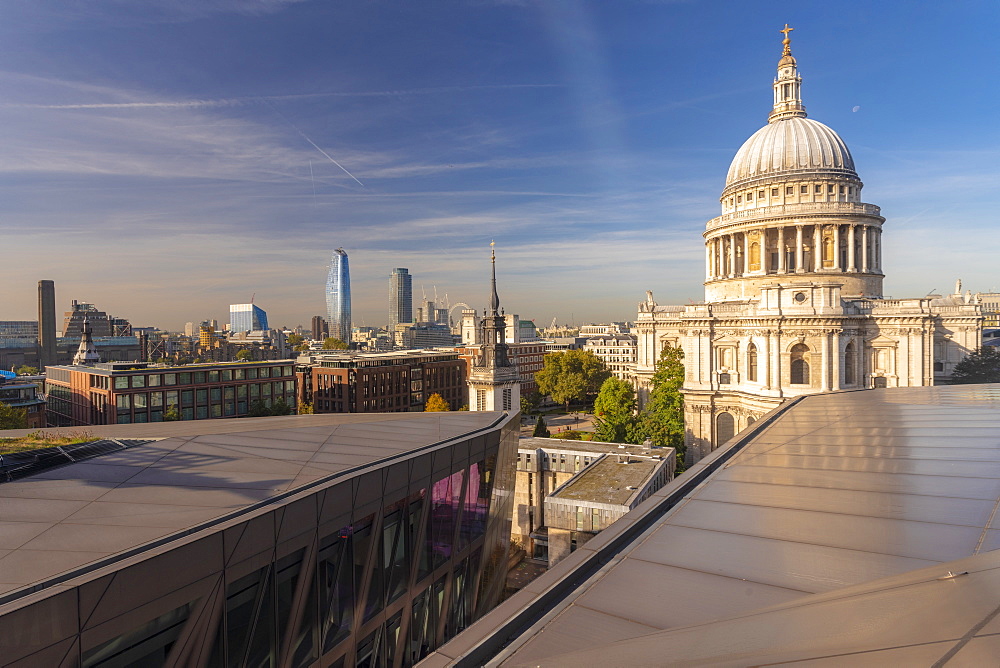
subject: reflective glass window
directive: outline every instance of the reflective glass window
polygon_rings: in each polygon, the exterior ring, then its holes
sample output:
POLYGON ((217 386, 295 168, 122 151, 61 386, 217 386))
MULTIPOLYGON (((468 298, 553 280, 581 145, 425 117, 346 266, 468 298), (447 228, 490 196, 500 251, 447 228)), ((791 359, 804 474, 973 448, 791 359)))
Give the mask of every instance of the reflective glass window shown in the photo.
POLYGON ((159 374, 155 374, 148 377, 149 383, 148 383, 150 387, 155 387, 161 385, 161 377, 159 374))
POLYGON ((164 385, 176 385, 176 374, 172 373, 163 375, 164 385))
POLYGON ((145 382, 145 376, 141 375, 132 376, 132 386, 138 388, 145 387, 146 383, 145 382))
POLYGON ((83 652, 83 667, 88 668, 128 666, 144 666, 165 665, 172 646, 180 635, 194 605, 192 602, 164 614, 128 632, 83 652))
POLYGON ((178 380, 179 384, 184 385, 191 384, 191 373, 187 372, 183 373, 178 373, 178 380))
POLYGON ((114 377, 114 385, 115 389, 124 389, 129 387, 129 377, 125 376, 114 377))

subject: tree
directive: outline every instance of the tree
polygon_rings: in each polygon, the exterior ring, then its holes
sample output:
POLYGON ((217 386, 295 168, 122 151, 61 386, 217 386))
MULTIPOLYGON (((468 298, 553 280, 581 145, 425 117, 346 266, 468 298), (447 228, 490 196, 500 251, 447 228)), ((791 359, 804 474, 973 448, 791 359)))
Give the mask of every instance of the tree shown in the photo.
POLYGON ((669 346, 662 349, 651 384, 652 388, 648 400, 636 426, 633 441, 637 443, 639 438, 648 438, 655 447, 674 447, 676 452, 678 473, 684 468, 685 435, 683 404, 683 396, 680 391, 684 381, 683 349, 669 346))
POLYGON ((251 350, 247 349, 244 349, 237 352, 235 357, 237 361, 253 361, 253 354, 251 350))
POLYGON ((543 369, 536 373, 535 380, 541 393, 550 395, 554 401, 565 404, 567 411, 571 400, 584 401, 588 396, 596 394, 604 381, 610 374, 605 364, 590 351, 571 350, 563 352, 545 355, 543 369))
POLYGON ((550 433, 541 414, 539 414, 533 431, 532 436, 536 438, 546 438, 550 437, 550 433))
POLYGON ((952 376, 952 384, 989 383, 1000 383, 1000 348, 993 346, 984 346, 966 356, 955 366, 952 376))
POLYGON ((171 404, 166 409, 163 414, 163 421, 180 421, 181 417, 178 408, 175 404, 171 404))
POLYGON ((448 402, 441 397, 441 395, 437 393, 432 393, 425 404, 425 412, 445 412, 451 410, 448 402))
POLYGON ((259 398, 250 404, 248 408, 247 417, 262 417, 271 415, 271 411, 259 398))
POLYGON ((26 365, 22 365, 15 368, 13 371, 19 375, 35 375, 39 373, 39 369, 36 367, 26 365))
POLYGON ((329 337, 324 340, 323 345, 323 350, 346 350, 350 347, 343 340, 333 337, 329 337))
POLYGON ((270 410, 270 415, 278 416, 291 414, 293 409, 284 399, 278 399, 272 406, 270 410))
POLYGON ((286 337, 286 345, 293 347, 303 343, 305 339, 302 335, 296 333, 292 333, 286 337))
POLYGON ((302 401, 298 403, 297 412, 300 415, 310 414, 314 414, 314 409, 313 404, 302 401))
POLYGON ((631 432, 634 431, 637 420, 635 414, 636 400, 635 391, 631 383, 611 375, 604 382, 594 403, 594 412, 597 424, 595 435, 596 440, 618 443, 627 442, 631 432))
POLYGON ((28 428, 27 415, 27 410, 10 406, 4 403, 0 403, 0 429, 23 429, 28 428))
POLYGON ((540 406, 541 400, 541 396, 536 390, 526 395, 522 395, 520 400, 521 406, 521 412, 525 414, 530 414, 536 410, 540 406))

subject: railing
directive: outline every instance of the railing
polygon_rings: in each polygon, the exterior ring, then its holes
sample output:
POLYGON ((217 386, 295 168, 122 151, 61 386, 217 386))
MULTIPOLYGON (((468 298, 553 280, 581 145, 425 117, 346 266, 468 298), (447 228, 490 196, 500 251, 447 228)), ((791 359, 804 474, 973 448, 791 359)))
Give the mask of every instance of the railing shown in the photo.
POLYGON ((706 224, 706 230, 712 230, 736 222, 791 216, 804 215, 855 214, 859 215, 880 216, 880 207, 872 204, 848 202, 817 202, 815 203, 799 203, 767 206, 728 213, 712 219, 706 224))

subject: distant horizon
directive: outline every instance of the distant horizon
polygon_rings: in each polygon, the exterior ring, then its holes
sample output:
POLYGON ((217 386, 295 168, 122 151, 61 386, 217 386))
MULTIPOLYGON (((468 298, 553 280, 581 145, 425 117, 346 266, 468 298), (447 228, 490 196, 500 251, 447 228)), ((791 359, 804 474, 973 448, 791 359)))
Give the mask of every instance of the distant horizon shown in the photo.
POLYGON ((275 324, 309 327, 312 316, 325 314, 324 287, 331 250, 343 246, 351 258, 353 325, 388 324, 389 274, 397 266, 411 270, 415 306, 422 290, 481 311, 489 301, 489 243, 496 240, 499 293, 505 310, 540 324, 631 321, 647 289, 661 305, 703 300, 705 222, 716 216, 729 163, 743 142, 766 122, 784 23, 789 23, 808 115, 839 132, 852 153, 864 186, 862 199, 883 209, 885 294, 899 299, 949 293, 957 278, 974 292, 993 292, 1000 283, 995 203, 1000 195, 1000 127, 995 118, 1000 70, 992 45, 1000 4, 963 2, 911 11, 903 2, 814 5, 663 2, 520 3, 507 0, 447 0, 420 7, 394 3, 328 3, 310 0, 153 0, 134 6, 99 0, 80 10, 55 0, 0 1, 5 12, 0 87, 2 234, 6 275, 0 320, 35 320, 38 279, 55 280, 58 314, 75 298, 139 325, 181 332, 186 322, 227 321, 229 305, 255 299, 275 324), (962 33, 941 29, 958 21, 962 33))

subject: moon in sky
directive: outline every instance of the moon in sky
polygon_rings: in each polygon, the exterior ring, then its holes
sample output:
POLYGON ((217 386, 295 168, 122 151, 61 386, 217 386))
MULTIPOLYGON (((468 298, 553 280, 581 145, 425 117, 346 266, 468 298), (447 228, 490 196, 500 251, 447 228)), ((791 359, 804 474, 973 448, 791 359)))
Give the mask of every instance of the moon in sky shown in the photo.
POLYGON ((852 112, 858 112, 860 108, 860 106, 855 106, 852 108, 852 112))

